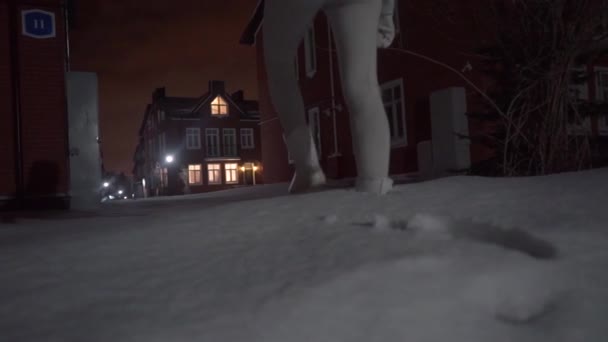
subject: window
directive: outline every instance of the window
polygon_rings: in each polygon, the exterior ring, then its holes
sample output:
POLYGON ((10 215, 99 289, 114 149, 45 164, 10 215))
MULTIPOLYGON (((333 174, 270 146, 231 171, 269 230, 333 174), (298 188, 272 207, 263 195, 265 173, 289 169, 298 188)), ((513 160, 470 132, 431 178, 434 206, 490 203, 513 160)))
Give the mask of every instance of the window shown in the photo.
POLYGON ((201 164, 195 164, 191 165, 188 165, 188 184, 193 185, 198 185, 202 184, 202 169, 201 164))
POLYGON ((225 166, 225 174, 226 184, 238 184, 238 172, 237 174, 238 165, 235 163, 226 163, 225 166))
POLYGON ((207 165, 208 179, 208 184, 220 184, 222 183, 221 179, 220 164, 209 164, 207 165))
POLYGON ((189 127, 191 128, 186 128, 186 149, 200 149, 201 147, 200 132, 200 128, 196 127, 189 127))
MULTIPOLYGON (((589 100, 589 93, 588 84, 586 81, 581 83, 576 82, 569 85, 569 89, 570 95, 573 100, 589 100)), ((568 131, 572 134, 591 134, 591 121, 589 117, 585 117, 580 121, 575 122, 567 126, 568 131)), ((585 68, 573 68, 570 72, 577 74, 585 74, 585 68)))
POLYGON ((220 116, 227 115, 228 113, 228 107, 226 102, 221 96, 217 96, 211 103, 211 114, 215 116, 220 116))
POLYGON ((165 120, 165 111, 161 109, 158 109, 157 114, 157 119, 159 122, 165 120))
POLYGON ((308 111, 308 121, 310 128, 311 134, 317 151, 317 155, 320 160, 321 156, 321 138, 319 108, 315 107, 308 111))
POLYGON ((236 156, 237 154, 236 133, 236 129, 232 128, 225 128, 222 130, 223 138, 223 151, 225 156, 236 156))
MULTIPOLYGON (((597 82, 597 100, 603 102, 608 102, 608 69, 603 68, 597 72, 596 76, 597 82)), ((598 119, 598 133, 602 135, 608 135, 608 113, 601 113, 598 119)))
POLYGON ((254 137, 254 130, 251 128, 244 128, 240 129, 240 134, 241 148, 244 149, 251 149, 255 148, 254 137))
POLYGON ((394 144, 404 144, 407 142, 406 135, 406 127, 402 80, 400 79, 384 83, 381 87, 382 98, 386 113, 390 130, 391 142, 394 144))
POLYGON ((317 69, 316 50, 315 34, 314 27, 314 23, 307 31, 305 37, 304 45, 305 55, 305 61, 306 73, 309 78, 312 78, 315 74, 317 69))
POLYGON ((212 157, 217 157, 220 155, 219 148, 219 130, 216 128, 206 128, 205 132, 206 140, 206 148, 207 156, 212 157))

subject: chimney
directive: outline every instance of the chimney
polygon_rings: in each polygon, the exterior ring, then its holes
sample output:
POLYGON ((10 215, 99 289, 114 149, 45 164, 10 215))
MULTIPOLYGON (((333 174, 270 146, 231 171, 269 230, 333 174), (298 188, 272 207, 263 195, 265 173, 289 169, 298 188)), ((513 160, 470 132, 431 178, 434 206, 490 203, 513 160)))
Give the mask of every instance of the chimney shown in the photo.
POLYGON ((244 101, 244 92, 243 90, 239 90, 235 92, 234 92, 231 96, 233 100, 241 102, 244 101))
POLYGON ((215 80, 211 80, 209 83, 209 89, 211 93, 216 93, 214 94, 220 93, 224 93, 225 91, 225 85, 224 81, 215 80))
POLYGON ((161 98, 164 98, 166 93, 165 92, 165 87, 160 87, 162 88, 156 88, 152 96, 153 100, 157 100, 161 98))

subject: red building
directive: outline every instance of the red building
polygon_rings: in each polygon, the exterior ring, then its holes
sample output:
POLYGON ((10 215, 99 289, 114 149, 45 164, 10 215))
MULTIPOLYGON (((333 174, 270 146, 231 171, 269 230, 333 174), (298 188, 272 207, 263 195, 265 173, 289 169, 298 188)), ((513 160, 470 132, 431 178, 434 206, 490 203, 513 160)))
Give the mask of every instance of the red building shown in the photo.
POLYGON ((164 88, 155 89, 152 99, 152 103, 147 106, 139 133, 140 140, 135 152, 133 173, 136 181, 142 185, 143 195, 148 196, 205 192, 262 183, 261 145, 259 126, 260 121, 257 101, 246 100, 242 89, 231 94, 226 91, 224 81, 209 81, 209 91, 198 98, 168 97, 164 88))
MULTIPOLYGON (((452 6, 442 15, 433 12, 430 4, 424 1, 399 2, 395 15, 397 34, 391 49, 379 49, 378 64, 379 81, 391 129, 392 144, 390 173, 394 175, 420 171, 428 157, 421 154, 432 154, 430 141, 440 130, 450 135, 459 123, 445 129, 438 129, 443 121, 434 119, 432 112, 443 110, 441 103, 463 89, 462 123, 460 128, 466 132, 478 132, 484 129, 482 124, 472 119, 463 119, 466 112, 480 109, 479 95, 454 70, 461 73, 483 90, 487 90, 491 83, 478 71, 481 61, 472 53, 478 43, 489 40, 488 31, 479 30, 471 23, 470 6, 462 4, 452 6), (432 94, 437 97, 433 105, 432 94)), ((336 54, 328 21, 323 14, 319 12, 300 46, 295 62, 294 71, 298 77, 307 111, 307 118, 319 149, 322 166, 329 178, 353 177, 356 170, 352 151, 348 112, 344 106, 336 54)), ((258 64, 259 95, 261 118, 262 152, 266 182, 284 182, 290 180, 292 174, 279 122, 269 97, 263 51, 263 1, 260 1, 241 38, 241 44, 256 45, 258 64)), ((585 87, 591 99, 608 100, 608 69, 592 65, 594 76, 585 87)), ((467 151, 464 164, 485 159, 492 152, 484 146, 468 142, 461 148, 467 151)), ((608 135, 608 122, 591 118, 587 124, 593 136, 608 135)), ((455 137, 446 146, 460 144, 455 137)))
POLYGON ((66 33, 64 9, 61 0, 0 0, 0 156, 0 201, 18 200, 20 204, 44 203, 65 206, 67 202, 69 187, 68 146, 68 131, 65 76, 67 63, 66 54, 66 33))

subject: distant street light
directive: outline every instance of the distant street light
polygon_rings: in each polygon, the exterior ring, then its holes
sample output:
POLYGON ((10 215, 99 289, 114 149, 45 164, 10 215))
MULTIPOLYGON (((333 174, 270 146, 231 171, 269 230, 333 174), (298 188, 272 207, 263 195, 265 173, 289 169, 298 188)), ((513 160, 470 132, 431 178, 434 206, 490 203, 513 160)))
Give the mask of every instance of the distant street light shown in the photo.
POLYGON ((168 155, 165 157, 165 161, 168 163, 172 163, 174 160, 174 159, 173 155, 168 155))
POLYGON ((118 193, 120 195, 124 194, 123 193, 123 190, 119 190, 118 193))
POLYGON ((104 182, 103 185, 104 188, 108 188, 110 185, 110 183, 108 182, 104 182))

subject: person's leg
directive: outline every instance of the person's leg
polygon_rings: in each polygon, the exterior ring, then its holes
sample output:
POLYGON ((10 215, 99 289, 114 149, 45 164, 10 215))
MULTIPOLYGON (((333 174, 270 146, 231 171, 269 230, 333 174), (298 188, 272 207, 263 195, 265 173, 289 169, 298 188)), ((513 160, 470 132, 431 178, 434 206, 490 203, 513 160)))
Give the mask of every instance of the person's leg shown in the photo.
POLYGON ((318 157, 310 131, 305 120, 305 109, 300 90, 294 71, 294 62, 296 51, 306 31, 311 25, 316 14, 325 0, 265 0, 263 29, 264 51, 270 95, 283 129, 288 150, 294 161, 296 172, 289 189, 290 193, 301 192, 325 183, 325 177, 319 165, 318 157))
POLYGON ((336 42, 343 90, 350 114, 350 119, 353 142, 353 149, 357 167, 357 178, 356 189, 360 191, 383 194, 389 191, 392 187, 392 180, 388 177, 390 150, 390 132, 387 118, 381 97, 377 76, 377 32, 380 15, 382 0, 353 0, 351 1, 338 1, 336 5, 328 6, 325 10, 329 18, 336 42))

